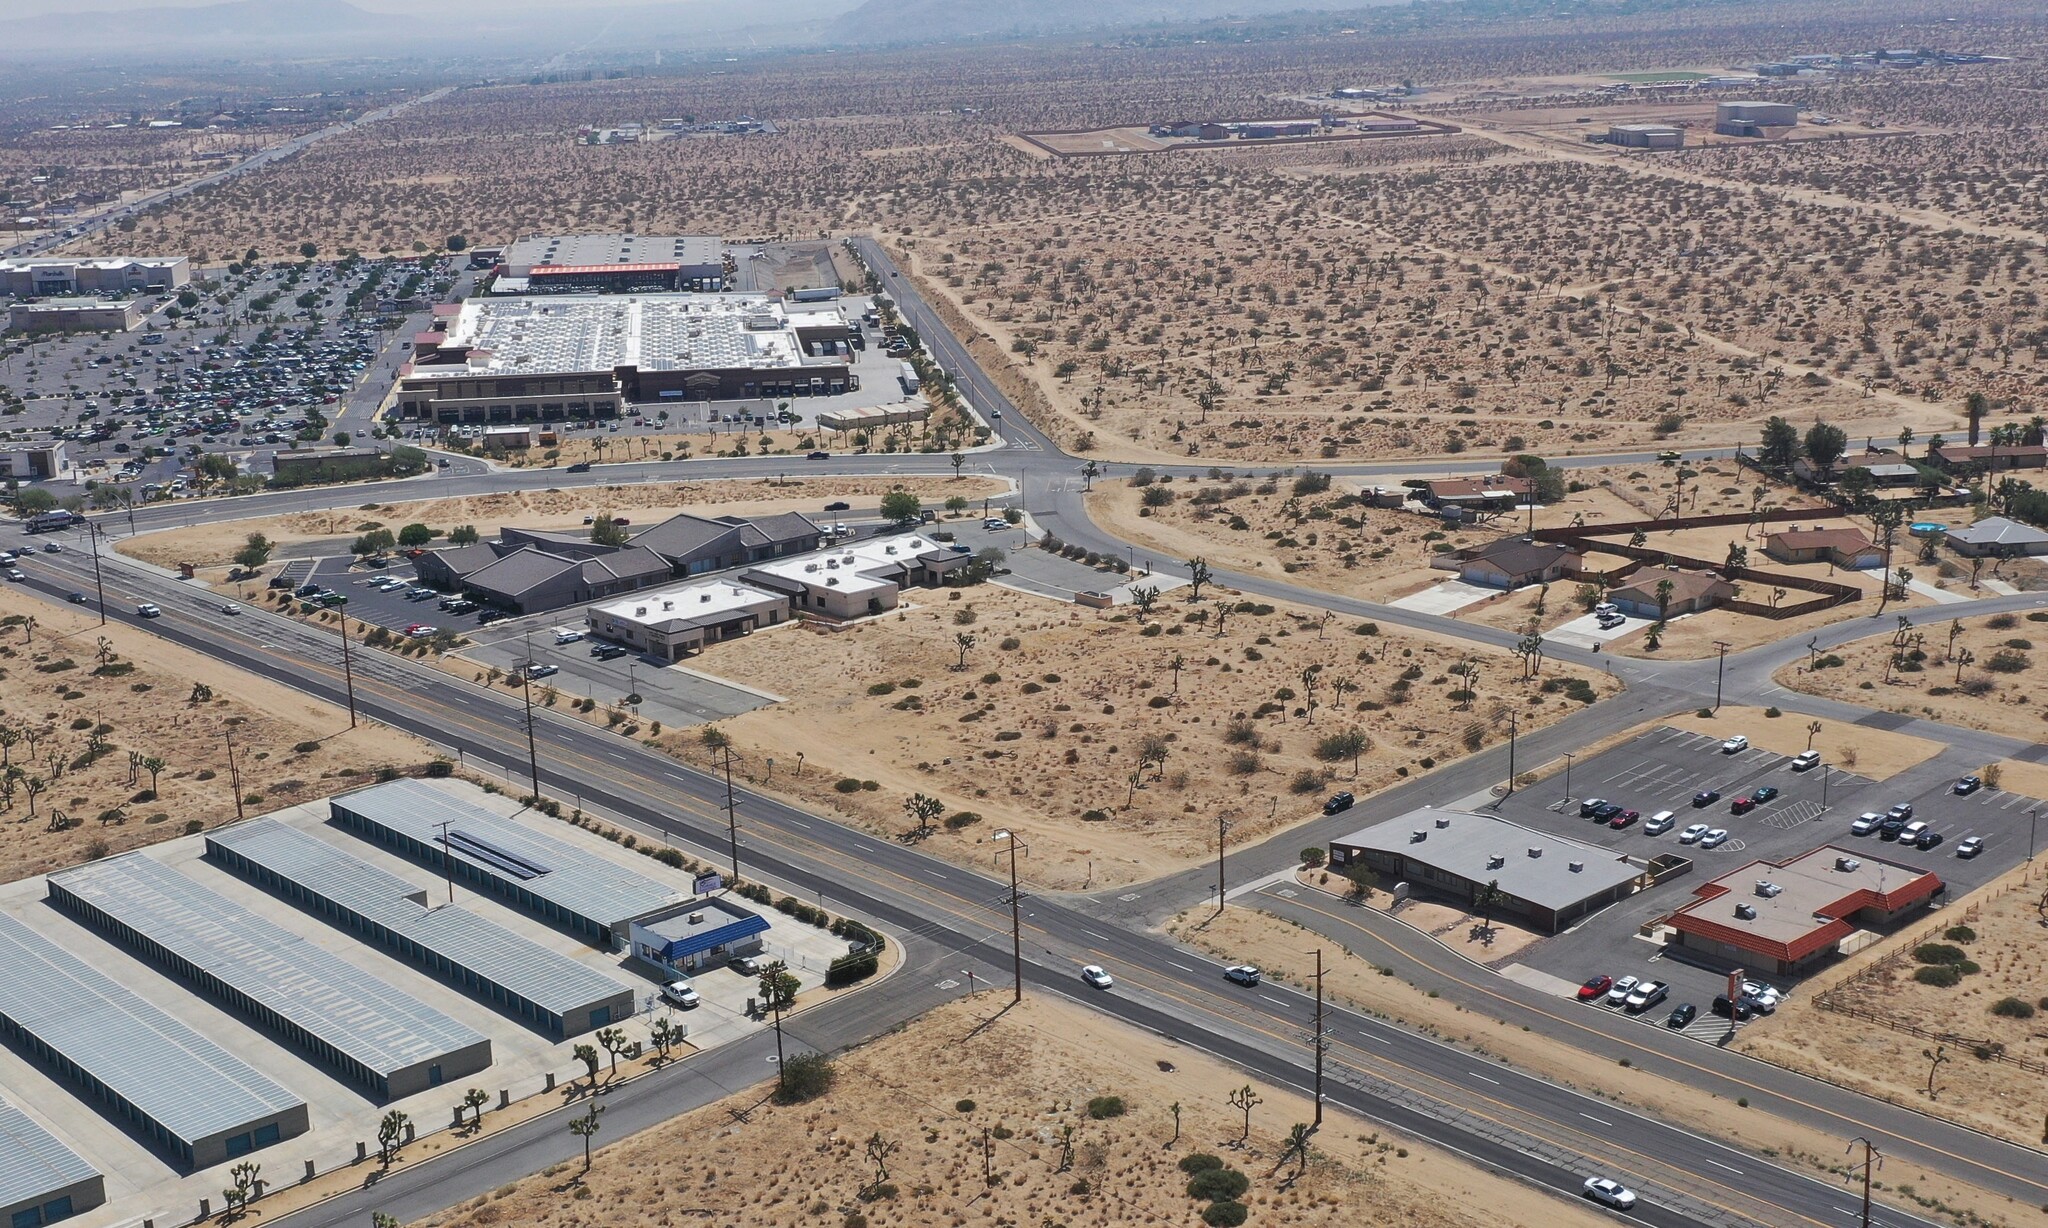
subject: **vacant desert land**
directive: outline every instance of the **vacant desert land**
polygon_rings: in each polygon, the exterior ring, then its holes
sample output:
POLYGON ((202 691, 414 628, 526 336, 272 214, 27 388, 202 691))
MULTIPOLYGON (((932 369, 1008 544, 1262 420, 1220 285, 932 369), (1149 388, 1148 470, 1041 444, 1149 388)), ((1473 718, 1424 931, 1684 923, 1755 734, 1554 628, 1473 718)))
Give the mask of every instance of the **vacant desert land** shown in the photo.
POLYGON ((166 567, 189 562, 204 566, 225 566, 253 532, 267 536, 281 555, 304 554, 308 544, 330 544, 334 553, 346 553, 354 537, 375 527, 395 531, 415 521, 444 532, 460 525, 474 526, 485 539, 507 526, 563 531, 582 531, 585 517, 603 513, 628 516, 638 527, 677 514, 759 516, 795 510, 829 525, 837 514, 822 510, 827 502, 845 501, 869 508, 894 489, 909 491, 936 509, 955 494, 974 501, 977 513, 982 499, 1006 493, 1011 485, 993 478, 965 476, 956 478, 796 478, 670 482, 510 492, 398 503, 368 503, 355 510, 295 513, 149 533, 121 541, 116 548, 134 557, 166 567))
POLYGON ((1573 1228, 1606 1222, 1590 1207, 1549 1197, 1339 1113, 1315 1136, 1306 1178, 1290 1182, 1293 1162, 1274 1172, 1289 1126, 1313 1115, 1305 1097, 1263 1086, 1249 1141, 1239 1146, 1243 1118, 1226 1101, 1245 1076, 1202 1055, 1041 995, 998 1014, 989 994, 945 1007, 838 1061, 836 1089, 817 1101, 788 1107, 763 1104, 770 1085, 744 1092, 597 1152, 590 1175, 578 1180, 578 1165, 559 1166, 423 1222, 427 1228, 670 1224, 699 1219, 770 1228, 880 1224, 949 1227, 965 1223, 1107 1225, 1196 1222, 1205 1203, 1187 1197, 1180 1160, 1196 1151, 1217 1155, 1249 1177, 1249 1225, 1332 1226, 1379 1222, 1438 1228, 1520 1225, 1573 1228), (885 1146, 888 1193, 862 1198, 879 1179, 866 1151, 877 1135, 885 1146), (1124 1114, 1101 1120, 1088 1115, 1091 1099, 1121 1097, 1124 1114), (984 1139, 992 1149, 995 1184, 984 1185, 984 1139), (1071 1158, 1061 1142, 1071 1129, 1071 1158))
POLYGON ((1919 922, 1810 983, 1769 1018, 1742 1031, 1737 1046, 1744 1052, 2004 1137, 2025 1147, 2039 1145, 2042 1127, 2038 1090, 2048 1061, 2039 1018, 2048 1008, 2048 959, 2040 942, 2043 870, 2022 866, 1976 894, 1919 922), (1915 974, 1931 965, 1914 956, 1923 941, 1956 946, 1976 966, 1951 987, 1924 983, 1915 974), (1871 1015, 1939 1034, 1938 1040, 1882 1027, 1871 1015), (1831 989, 1833 1001, 1866 1016, 1858 1017, 1821 1008, 1816 998, 1831 989), (1992 1059, 1993 1050, 2034 1063, 2031 1069, 1992 1059), (1930 1054, 1939 1046, 1944 1057, 1937 1070, 1930 1054))
POLYGON ((431 748, 405 734, 368 722, 351 731, 346 713, 118 623, 102 627, 82 609, 53 607, 14 590, 0 593, 0 755, 11 770, 0 775, 0 814, 13 832, 0 859, 0 875, 11 880, 144 845, 237 817, 227 758, 227 737, 232 731, 236 769, 252 813, 307 800, 368 782, 384 766, 406 771, 434 758, 431 748))
MULTIPOLYGON (((1329 788, 1363 791, 1506 736, 1505 712, 1518 710, 1524 731, 1579 709, 1567 683, 1581 681, 1585 700, 1614 691, 1611 679, 1552 666, 1539 684, 1522 684, 1520 664, 1504 654, 1480 654, 1480 695, 1467 701, 1450 669, 1472 649, 1418 636, 1382 634, 1374 625, 1323 620, 1321 611, 1251 604, 1210 588, 1197 603, 1182 589, 1166 595, 1144 623, 1131 609, 1089 611, 996 587, 906 592, 906 609, 835 633, 794 625, 717 646, 694 667, 789 699, 724 723, 757 780, 775 760, 772 783, 814 808, 898 837, 914 826, 903 807, 907 796, 925 792, 946 804, 928 846, 946 856, 987 865, 991 829, 1018 828, 1033 842, 1023 872, 1040 885, 1075 888, 1141 880, 1212 853, 1218 817, 1232 821, 1231 843, 1253 840, 1316 812, 1329 788), (1355 769, 1348 750, 1321 744, 1352 729, 1367 740, 1355 769)), ((710 761, 698 732, 674 731, 661 738, 675 753, 710 761)))
POLYGON ((1775 717, 1765 715, 1770 710, 1729 704, 1712 715, 1676 714, 1660 723, 1724 739, 1740 734, 1748 737, 1754 746, 1792 757, 1810 748, 1821 752, 1824 763, 1876 780, 1885 780, 1943 752, 1945 745, 1919 737, 1837 721, 1821 721, 1819 731, 1811 731, 1813 719, 1794 712, 1775 717))
POLYGON ((2048 713, 2033 671, 2037 637, 2048 643, 2048 613, 2009 614, 1945 620, 1936 606, 1911 612, 1911 628, 1900 630, 1889 616, 1880 624, 1887 632, 1819 656, 1815 670, 1805 660, 1780 670, 1775 679, 1785 686, 1822 696, 2033 740, 2048 736, 2048 713))

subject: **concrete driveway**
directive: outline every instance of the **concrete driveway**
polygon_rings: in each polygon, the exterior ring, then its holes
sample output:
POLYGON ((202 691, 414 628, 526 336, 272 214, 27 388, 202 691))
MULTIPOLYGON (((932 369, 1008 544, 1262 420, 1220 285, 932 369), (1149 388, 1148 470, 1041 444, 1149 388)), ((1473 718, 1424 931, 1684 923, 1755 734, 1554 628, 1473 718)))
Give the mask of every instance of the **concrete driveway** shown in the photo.
POLYGON ((1457 579, 1449 579, 1388 603, 1397 608, 1437 615, 1448 615, 1481 601, 1501 595, 1502 590, 1473 584, 1457 579))

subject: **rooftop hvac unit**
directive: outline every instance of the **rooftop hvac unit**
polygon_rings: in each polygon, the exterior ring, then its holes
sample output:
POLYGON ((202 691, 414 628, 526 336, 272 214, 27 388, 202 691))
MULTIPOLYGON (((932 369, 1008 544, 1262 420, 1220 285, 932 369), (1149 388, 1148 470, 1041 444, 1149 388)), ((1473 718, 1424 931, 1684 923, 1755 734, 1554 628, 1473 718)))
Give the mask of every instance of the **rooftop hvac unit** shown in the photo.
POLYGON ((1414 829, 1411 834, 1411 842, 1422 842, 1426 840, 1428 833, 1426 829, 1414 829))
POLYGON ((665 612, 673 609, 673 601, 667 600, 663 600, 663 608, 665 612))
POLYGON ((693 912, 688 915, 688 920, 690 924, 701 924, 705 918, 703 912, 693 912))
POLYGON ((1435 819, 1435 827, 1439 829, 1447 829, 1450 825, 1450 819, 1446 816, 1440 816, 1435 819))
POLYGON ((1757 916, 1757 911, 1754 906, 1747 903, 1740 903, 1735 906, 1734 912, 1736 917, 1743 920, 1755 920, 1757 916))
POLYGON ((804 570, 808 573, 816 573, 819 569, 819 565, 815 563, 810 563, 805 565, 804 570))
POLYGON ((1529 847, 1526 854, 1532 859, 1541 858, 1543 851, 1541 847, 1529 847))
POLYGON ((1838 871, 1852 873, 1860 869, 1860 861, 1854 857, 1846 856, 1837 856, 1835 863, 1835 867, 1838 871))
POLYGON ((1505 863, 1504 855, 1496 853, 1488 855, 1487 869, 1497 869, 1503 867, 1505 863))
POLYGON ((645 606, 637 606, 635 610, 635 617, 644 617, 648 612, 648 608, 645 606))
POLYGON ((1774 898, 1782 892, 1782 887, 1767 880, 1758 880, 1755 885, 1755 894, 1764 898, 1774 898))
POLYGON ((1568 864, 1568 870, 1573 873, 1579 873, 1584 871, 1584 863, 1581 861, 1570 861, 1568 864))
POLYGON ((713 599, 710 593, 700 594, 700 603, 708 603, 713 599))

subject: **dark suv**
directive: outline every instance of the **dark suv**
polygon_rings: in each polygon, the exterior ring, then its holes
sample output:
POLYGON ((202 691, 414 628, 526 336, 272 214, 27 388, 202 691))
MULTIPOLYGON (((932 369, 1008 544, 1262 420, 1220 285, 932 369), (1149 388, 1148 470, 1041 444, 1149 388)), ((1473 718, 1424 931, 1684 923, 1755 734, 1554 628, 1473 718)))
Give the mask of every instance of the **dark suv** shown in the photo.
POLYGON ((1323 808, 1324 815, 1333 815, 1349 809, 1354 805, 1355 801, 1354 795, 1347 791, 1342 791, 1332 795, 1326 802, 1323 808))

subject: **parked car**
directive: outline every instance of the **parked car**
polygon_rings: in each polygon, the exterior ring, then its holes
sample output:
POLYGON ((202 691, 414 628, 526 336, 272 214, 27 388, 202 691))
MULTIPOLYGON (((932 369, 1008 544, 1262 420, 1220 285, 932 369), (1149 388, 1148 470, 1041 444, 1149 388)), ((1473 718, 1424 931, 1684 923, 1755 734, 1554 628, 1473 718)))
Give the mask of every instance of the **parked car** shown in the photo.
POLYGON ((559 667, 551 664, 539 663, 528 664, 526 671, 527 678, 535 680, 551 676, 559 672, 559 667))
POLYGON ((1895 839, 1902 844, 1915 843, 1921 836, 1929 831, 1928 825, 1925 821, 1914 820, 1904 825, 1898 832, 1895 839))
POLYGON ((1877 832, 1882 840, 1893 841, 1899 839, 1901 831, 1906 827, 1907 819, 1893 816, 1887 816, 1878 825, 1877 832))
POLYGON ((1089 965, 1081 968, 1080 977, 1085 983, 1094 988, 1102 990, 1110 989, 1113 985, 1113 978, 1105 969, 1098 965, 1089 965))
POLYGON ((757 977, 768 968, 768 962, 756 956, 735 956, 728 961, 728 968, 744 976, 757 977))
POLYGON ((1669 986, 1660 981, 1651 980, 1641 982, 1634 987, 1625 999, 1624 1006, 1628 1012, 1640 1014, 1664 1000, 1668 995, 1669 986))
POLYGON ((1749 741, 1745 735, 1735 735, 1722 742, 1721 751, 1725 754, 1734 754, 1748 749, 1750 745, 1749 741))
POLYGON ((667 983, 662 990, 662 998, 684 1009, 692 1009, 701 1003, 701 997, 689 980, 684 979, 667 983))
POLYGON ((1667 810, 1658 812, 1645 822, 1643 830, 1645 835, 1655 836, 1660 835, 1669 830, 1675 823, 1675 813, 1667 810))
POLYGON ((1262 973, 1260 969, 1253 965, 1246 964, 1227 967, 1222 975, 1228 980, 1247 987, 1259 985, 1262 973))
POLYGON ((1768 803, 1780 796, 1780 790, 1773 786, 1765 785, 1754 789, 1749 796, 1753 804, 1760 805, 1768 803))
POLYGON ((1679 838, 1680 842, 1684 844, 1693 844, 1698 842, 1711 830, 1707 824, 1701 823, 1695 823, 1690 825, 1681 832, 1679 838))
POLYGON ((1703 849, 1709 849, 1717 847, 1726 842, 1730 834, 1724 829, 1715 828, 1709 831, 1699 839, 1698 846, 1703 849))
POLYGON ((1982 786, 1982 779, 1975 774, 1963 776, 1956 781, 1952 791, 1959 795, 1967 795, 1976 791, 1982 786))
POLYGON ((1604 999, 1614 983, 1611 977, 1600 973, 1584 982, 1578 992, 1578 999, 1584 1003, 1604 999))
POLYGON ((1579 810, 1580 817, 1592 817, 1598 809, 1608 804, 1606 799, 1596 797, 1582 800, 1579 810))
POLYGON ((1955 856, 1962 859, 1973 859, 1983 851, 1984 842, 1982 837, 1970 836, 1959 842, 1955 850, 1955 856))
POLYGON ((1635 1193, 1627 1187, 1609 1178, 1596 1176, 1587 1179, 1583 1188, 1587 1197, 1618 1210, 1631 1210, 1637 1201, 1635 1193))
POLYGON ((1814 750, 1807 750, 1794 757, 1791 761, 1790 766, 1792 770, 1803 772, 1821 764, 1821 753, 1814 750))
POLYGON ((1735 815, 1745 814, 1755 808, 1756 803, 1751 796, 1738 796, 1731 804, 1731 813, 1735 815))
POLYGON ((585 637, 582 631, 571 628, 557 631, 554 642, 558 645, 562 645, 582 641, 585 637))
POLYGON ((1618 803, 1608 802, 1595 809, 1592 816, 1595 821, 1602 822, 1609 822, 1624 811, 1618 803))
POLYGON ((1917 848, 1923 851, 1930 850, 1944 841, 1944 835, 1938 831, 1928 829, 1920 832, 1913 842, 1917 848))
POLYGON ((1323 811, 1324 815, 1333 815, 1349 809, 1355 804, 1354 795, 1348 791, 1341 791, 1332 795, 1324 804, 1323 811))
POLYGON ((1853 835, 1864 836, 1881 826, 1885 820, 1884 816, 1875 812, 1864 812, 1852 821, 1850 830, 1853 835))
POLYGON ((628 651, 625 647, 615 644, 601 643, 593 646, 589 655, 600 660, 609 660, 626 655, 628 651))
POLYGON ((1888 817, 1902 819, 1911 819, 1914 813, 1914 806, 1909 802, 1895 804, 1887 812, 1888 817))
POLYGON ((1614 981, 1604 1000, 1609 1007, 1621 1007, 1642 979, 1632 974, 1626 975, 1614 981))
POLYGON ((1695 808, 1702 808, 1715 802, 1721 797, 1720 792, 1715 789, 1707 789, 1698 792, 1693 796, 1692 803, 1695 808))
POLYGON ((1753 1009, 1766 1014, 1774 1012, 1782 998, 1781 991, 1769 984, 1745 979, 1740 985, 1743 1000, 1751 1005, 1753 1009))
POLYGON ((1711 1008, 1714 1014, 1730 1018, 1737 1022, 1745 1021, 1753 1017, 1755 1011, 1747 998, 1732 1001, 1726 994, 1716 996, 1712 1003, 1711 1008))
POLYGON ((1697 1007, 1690 1003, 1682 1003, 1673 1009, 1667 1017, 1666 1026, 1674 1028, 1682 1028, 1690 1024, 1697 1016, 1697 1007))
POLYGON ((1638 821, 1640 816, 1639 811, 1631 809, 1624 809, 1607 821, 1609 827, 1617 830, 1624 829, 1638 821))

